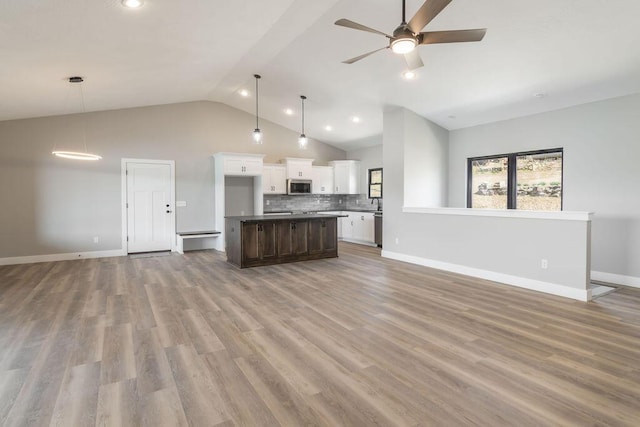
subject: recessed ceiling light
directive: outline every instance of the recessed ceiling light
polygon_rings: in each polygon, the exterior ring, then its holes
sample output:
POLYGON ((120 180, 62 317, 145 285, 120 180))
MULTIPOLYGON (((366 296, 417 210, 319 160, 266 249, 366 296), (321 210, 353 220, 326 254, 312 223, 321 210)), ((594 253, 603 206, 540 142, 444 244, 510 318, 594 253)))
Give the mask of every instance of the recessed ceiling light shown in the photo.
POLYGON ((122 3, 125 7, 135 9, 135 8, 139 8, 144 4, 143 0, 122 0, 122 3))
POLYGON ((353 116, 351 120, 354 123, 360 123, 361 120, 360 117, 356 116, 353 116))
POLYGON ((332 131, 333 129, 331 125, 326 125, 325 128, 326 131, 332 131))
POLYGON ((290 108, 286 108, 284 111, 285 114, 288 115, 293 115, 293 110, 290 108))
POLYGON ((533 96, 537 98, 544 98, 548 95, 545 93, 535 93, 533 96))
POLYGON ((456 119, 456 116, 454 115, 449 115, 448 118, 451 119, 456 119))
POLYGON ((414 71, 408 70, 404 72, 403 72, 402 76, 407 80, 411 80, 415 78, 416 77, 416 73, 414 71))
POLYGON ((248 97, 249 95, 249 94, 248 90, 244 89, 243 89, 239 91, 239 94, 243 97, 248 97))

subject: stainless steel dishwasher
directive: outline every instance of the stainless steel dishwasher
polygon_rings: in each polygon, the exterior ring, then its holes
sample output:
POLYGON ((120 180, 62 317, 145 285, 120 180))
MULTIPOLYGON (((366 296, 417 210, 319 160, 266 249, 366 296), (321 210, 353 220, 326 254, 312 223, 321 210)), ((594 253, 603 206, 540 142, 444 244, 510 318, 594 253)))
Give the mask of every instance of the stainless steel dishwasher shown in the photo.
POLYGON ((378 247, 382 247, 382 212, 375 212, 374 215, 374 238, 375 242, 378 247))

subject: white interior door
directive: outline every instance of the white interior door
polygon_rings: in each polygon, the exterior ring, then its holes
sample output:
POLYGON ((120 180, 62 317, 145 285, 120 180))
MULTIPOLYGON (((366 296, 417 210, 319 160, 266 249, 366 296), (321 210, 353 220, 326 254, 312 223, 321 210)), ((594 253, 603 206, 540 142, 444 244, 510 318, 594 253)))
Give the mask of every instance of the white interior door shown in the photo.
POLYGON ((159 251, 171 250, 175 232, 173 190, 173 168, 171 163, 162 163, 126 162, 127 197, 127 253, 159 251))

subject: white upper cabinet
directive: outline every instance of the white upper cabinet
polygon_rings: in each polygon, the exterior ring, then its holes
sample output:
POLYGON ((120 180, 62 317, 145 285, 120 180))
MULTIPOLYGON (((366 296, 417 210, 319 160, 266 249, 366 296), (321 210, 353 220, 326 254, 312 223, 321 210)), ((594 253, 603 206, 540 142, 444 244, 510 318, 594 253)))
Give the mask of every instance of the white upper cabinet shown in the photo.
POLYGON ((221 163, 224 171, 224 175, 231 176, 258 176, 263 174, 263 159, 264 155, 260 154, 247 154, 225 153, 217 153, 214 155, 217 161, 216 165, 221 163))
POLYGON ((263 167, 263 178, 262 176, 263 190, 263 194, 286 194, 286 167, 283 165, 270 165, 265 164, 263 167))
POLYGON ((312 194, 334 194, 333 186, 334 176, 333 167, 329 166, 312 166, 312 194))
POLYGON ((313 159, 289 158, 284 158, 281 162, 285 164, 287 173, 287 179, 312 180, 312 167, 313 159))
POLYGON ((329 165, 333 167, 334 171, 334 181, 333 188, 335 194, 359 194, 360 172, 360 161, 354 160, 339 160, 329 162, 329 165))

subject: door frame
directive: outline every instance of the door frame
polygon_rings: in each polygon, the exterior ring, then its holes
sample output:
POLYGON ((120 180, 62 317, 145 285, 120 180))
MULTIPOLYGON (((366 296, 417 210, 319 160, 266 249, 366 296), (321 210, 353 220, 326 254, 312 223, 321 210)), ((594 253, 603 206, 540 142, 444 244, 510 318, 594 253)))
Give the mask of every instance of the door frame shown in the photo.
POLYGON ((176 252, 176 212, 175 189, 176 185, 175 174, 175 160, 169 160, 145 159, 121 158, 121 195, 122 217, 122 247, 125 255, 129 255, 128 248, 128 243, 127 239, 128 233, 127 196, 127 164, 132 163, 163 164, 170 166, 170 193, 169 197, 172 208, 171 218, 170 222, 171 226, 171 251, 176 252))

